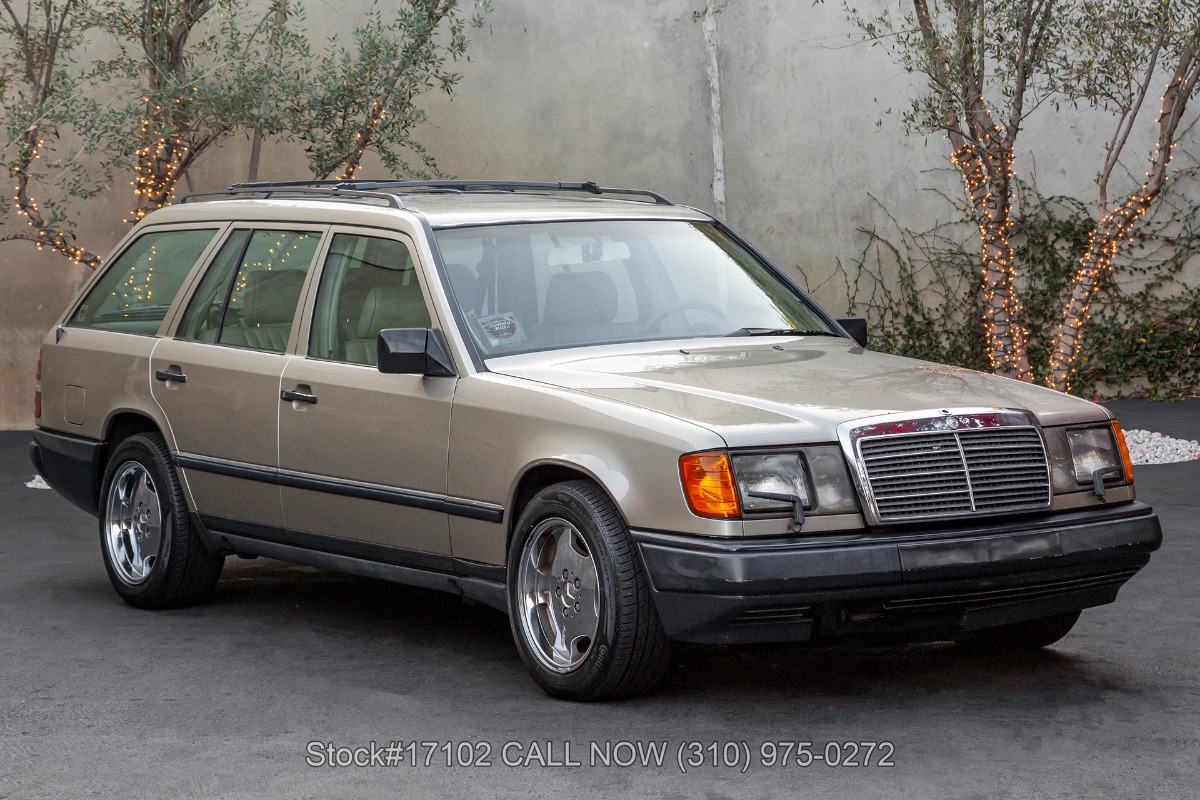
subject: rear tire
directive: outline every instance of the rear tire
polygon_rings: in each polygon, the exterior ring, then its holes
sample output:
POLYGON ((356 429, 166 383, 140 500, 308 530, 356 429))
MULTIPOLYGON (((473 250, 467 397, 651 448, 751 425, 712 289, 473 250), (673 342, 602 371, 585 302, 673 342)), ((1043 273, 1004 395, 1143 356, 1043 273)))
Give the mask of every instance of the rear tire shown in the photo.
POLYGON ((507 561, 510 621, 518 652, 538 685, 550 696, 577 701, 595 701, 631 696, 650 691, 662 681, 670 665, 671 645, 663 631, 639 557, 622 518, 606 495, 594 483, 574 480, 545 488, 530 501, 517 524, 507 561))
POLYGON ((1080 617, 1081 610, 982 630, 968 638, 959 640, 959 644, 970 652, 1031 652, 1050 646, 1063 638, 1069 633, 1080 617))
POLYGON ((107 466, 102 484, 99 525, 102 555, 111 582, 119 595, 132 606, 147 609, 179 607, 200 602, 212 592, 221 574, 225 557, 209 549, 192 527, 181 487, 167 447, 158 434, 137 434, 122 441, 114 449, 107 466))

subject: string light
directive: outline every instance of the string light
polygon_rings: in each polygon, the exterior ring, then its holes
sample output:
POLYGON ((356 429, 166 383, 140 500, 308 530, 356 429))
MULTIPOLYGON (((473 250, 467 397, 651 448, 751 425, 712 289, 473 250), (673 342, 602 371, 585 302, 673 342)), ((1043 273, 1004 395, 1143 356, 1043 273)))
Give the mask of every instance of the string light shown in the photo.
POLYGON ((38 251, 48 248, 52 251, 65 256, 74 262, 93 268, 101 264, 101 259, 91 253, 85 248, 74 245, 69 237, 62 230, 51 230, 51 224, 42 215, 42 211, 37 202, 28 196, 28 185, 31 177, 24 167, 41 158, 40 149, 46 142, 34 133, 26 144, 23 156, 11 165, 10 171, 16 182, 14 188, 14 201, 18 215, 25 218, 27 226, 34 228, 35 234, 21 237, 33 242, 38 251))
POLYGON ((387 110, 378 102, 373 105, 371 117, 361 130, 355 133, 356 149, 354 153, 350 158, 347 167, 339 177, 339 180, 352 180, 361 165, 361 159, 366 149, 370 144, 373 132, 383 121, 387 110))
MULTIPOLYGON (((1082 343, 1082 326, 1089 317, 1090 304, 1100 277, 1110 271, 1119 246, 1132 238, 1132 232, 1136 224, 1147 211, 1169 178, 1167 171, 1177 143, 1171 141, 1165 149, 1161 138, 1150 157, 1151 169, 1146 172, 1146 181, 1114 210, 1106 214, 1089 234, 1088 247, 1074 276, 1074 288, 1065 308, 1057 333, 1054 349, 1049 359, 1048 385, 1070 392, 1082 343)), ((1174 113, 1183 77, 1177 74, 1160 99, 1162 103, 1159 119, 1160 129, 1165 133, 1164 118, 1174 113)))
MULTIPOLYGON (((981 291, 986 310, 982 318, 988 343, 988 358, 993 371, 1030 383, 1033 377, 1028 361, 1027 350, 1028 332, 1022 323, 1023 309, 1015 290, 1015 258, 1010 238, 1011 226, 1008 197, 1001 204, 993 194, 993 176, 1004 175, 1006 185, 1014 177, 1012 148, 1003 147, 998 155, 992 148, 966 143, 952 153, 951 160, 960 172, 968 199, 975 209, 981 239, 984 274, 981 291), (992 208, 1003 212, 1002 216, 992 213, 992 208)), ((1000 128, 995 125, 987 138, 989 143, 999 138, 1000 128)))

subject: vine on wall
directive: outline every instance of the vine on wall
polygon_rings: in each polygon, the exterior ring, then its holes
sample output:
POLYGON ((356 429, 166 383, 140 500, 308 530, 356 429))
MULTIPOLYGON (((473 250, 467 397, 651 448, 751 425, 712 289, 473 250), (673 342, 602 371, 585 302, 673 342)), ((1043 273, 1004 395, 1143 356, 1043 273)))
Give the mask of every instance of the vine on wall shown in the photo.
MULTIPOLYGON (((1160 208, 1141 227, 1114 271, 1104 276, 1082 332, 1084 345, 1071 382, 1071 392, 1084 396, 1143 395, 1162 399, 1200 394, 1200 273, 1200 171, 1193 167, 1170 184, 1160 208)), ((884 229, 859 229, 868 240, 856 262, 841 272, 848 311, 869 318, 873 348, 903 355, 990 371, 978 269, 979 257, 971 212, 965 205, 947 197, 958 221, 917 233, 904 227, 875 201, 888 221, 884 229)), ((1016 258, 1022 269, 1017 288, 1029 334, 1030 362, 1045 363, 1053 345, 1053 334, 1095 224, 1083 202, 1064 196, 1041 196, 1033 185, 1020 183, 1012 229, 1016 258)))

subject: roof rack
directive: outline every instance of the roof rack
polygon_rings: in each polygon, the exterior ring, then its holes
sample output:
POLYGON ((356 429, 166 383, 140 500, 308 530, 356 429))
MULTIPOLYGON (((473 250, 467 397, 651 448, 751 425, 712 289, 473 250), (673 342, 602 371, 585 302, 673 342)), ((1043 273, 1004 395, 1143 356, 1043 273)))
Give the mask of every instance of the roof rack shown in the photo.
POLYGON ((648 190, 602 187, 593 181, 581 182, 544 182, 522 181, 470 180, 356 180, 342 183, 348 187, 352 185, 355 190, 373 191, 397 189, 436 191, 465 193, 472 191, 499 191, 508 192, 531 191, 544 191, 578 192, 596 195, 615 194, 649 198, 657 204, 674 205, 670 200, 659 194, 648 190))
POLYGON ((314 196, 378 201, 392 208, 403 209, 404 205, 394 194, 360 189, 355 186, 353 181, 322 180, 306 181, 260 182, 235 184, 226 189, 190 193, 181 198, 180 203, 193 202, 197 200, 253 194, 265 199, 275 196, 314 196))
POLYGON ((404 205, 394 190, 465 193, 474 191, 513 192, 578 192, 596 195, 612 194, 648 198, 661 205, 675 205, 670 200, 655 192, 644 190, 602 187, 591 181, 578 183, 556 182, 465 180, 296 180, 290 181, 237 183, 224 190, 207 191, 188 194, 180 200, 184 203, 200 199, 255 194, 265 199, 275 195, 298 196, 343 197, 347 199, 370 199, 382 201, 393 208, 402 209, 404 205))

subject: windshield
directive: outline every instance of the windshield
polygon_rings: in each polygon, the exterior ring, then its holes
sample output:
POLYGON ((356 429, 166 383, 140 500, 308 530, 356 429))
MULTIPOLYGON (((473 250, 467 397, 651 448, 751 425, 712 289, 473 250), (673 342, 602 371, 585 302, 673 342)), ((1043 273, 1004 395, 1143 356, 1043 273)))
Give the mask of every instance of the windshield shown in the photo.
POLYGON ((440 230, 436 235, 453 293, 470 331, 485 355, 500 355, 579 346, 698 336, 755 335, 793 331, 836 336, 819 312, 773 275, 764 265, 713 224, 682 221, 632 221, 610 220, 520 224, 440 230))

